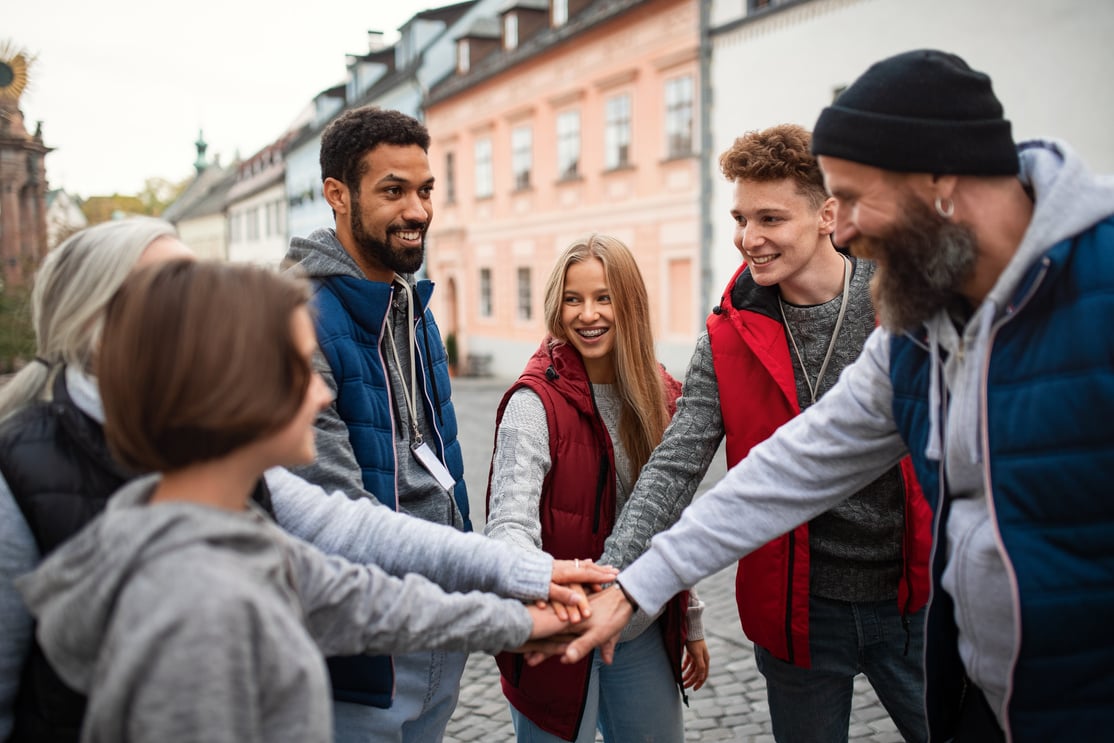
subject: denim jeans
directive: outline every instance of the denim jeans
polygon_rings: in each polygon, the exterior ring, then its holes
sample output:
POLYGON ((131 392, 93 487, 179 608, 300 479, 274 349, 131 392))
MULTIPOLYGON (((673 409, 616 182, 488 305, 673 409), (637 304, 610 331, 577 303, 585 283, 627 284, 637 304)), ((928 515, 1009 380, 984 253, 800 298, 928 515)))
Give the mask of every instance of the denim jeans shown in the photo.
MULTIPOLYGON (((659 623, 655 623, 639 636, 617 646, 613 665, 604 665, 598 651, 594 652, 585 710, 575 743, 592 743, 597 727, 607 743, 679 743, 684 740, 683 717, 680 693, 667 657, 659 623)), ((512 706, 510 710, 518 743, 563 743, 563 739, 541 730, 512 706)))
POLYGON ((765 677, 774 735, 778 743, 847 743, 855 675, 864 673, 905 740, 914 743, 927 739, 923 691, 923 641, 924 609, 910 616, 908 636, 902 623, 896 600, 872 603, 850 603, 810 597, 810 642, 811 668, 805 669, 777 659, 762 647, 755 645, 757 666, 765 677))
POLYGON ((461 680, 468 655, 460 652, 424 651, 394 657, 395 691, 391 708, 384 709, 349 703, 334 702, 334 743, 428 743, 441 740, 458 700, 461 680))

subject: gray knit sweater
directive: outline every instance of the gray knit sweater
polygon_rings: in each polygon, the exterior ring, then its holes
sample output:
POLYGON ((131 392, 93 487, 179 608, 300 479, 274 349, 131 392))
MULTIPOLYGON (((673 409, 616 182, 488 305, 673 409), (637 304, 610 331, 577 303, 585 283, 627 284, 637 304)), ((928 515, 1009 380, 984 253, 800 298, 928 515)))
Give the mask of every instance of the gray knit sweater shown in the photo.
MULTIPOLYGON (((647 549, 653 535, 670 527, 690 502, 725 434, 709 336, 705 331, 698 340, 685 380, 677 411, 660 444, 643 470, 606 545, 601 561, 625 568, 647 549)), ((812 589, 827 597, 845 600, 879 600, 896 595, 900 553, 902 507, 899 474, 893 471, 863 489, 863 498, 856 497, 829 512, 827 521, 810 521, 810 529, 819 531, 815 543, 810 535, 810 549, 814 549, 812 589), (874 545, 872 534, 885 534, 882 545, 874 545)), ((874 266, 859 260, 851 281, 851 299, 835 353, 820 387, 822 393, 833 385, 844 367, 857 356, 867 335, 874 329, 874 315, 869 302, 869 282, 874 266)), ((831 336, 840 302, 839 296, 831 302, 811 308, 786 307, 787 318, 802 330, 796 338, 815 379, 831 336)), ((808 392, 795 359, 795 374, 806 403, 808 392)))
MULTIPOLYGON (((551 466, 548 425, 544 406, 537 394, 526 387, 513 393, 507 404, 497 433, 485 535, 521 547, 542 550, 540 508, 541 486, 551 466)), ((611 439, 615 458, 616 482, 616 512, 621 511, 631 489, 629 458, 618 435, 621 401, 614 384, 592 384, 593 393, 600 416, 611 439)), ((703 639, 702 611, 704 605, 692 590, 688 613, 688 640, 703 639)), ((652 623, 652 618, 639 611, 619 638, 625 642, 638 636, 652 623)))
MULTIPOLYGON (((820 597, 844 601, 883 601, 895 598, 900 578, 904 524, 904 491, 900 468, 893 467, 850 498, 809 522, 810 572, 810 591, 820 597)), ((812 404, 800 360, 793 348, 794 340, 819 398, 834 385, 843 369, 857 358, 867 338, 875 327, 875 314, 870 299, 869 282, 874 273, 874 263, 859 260, 851 278, 846 311, 828 367, 818 386, 816 380, 838 319, 843 294, 821 305, 803 307, 784 303, 783 308, 788 325, 786 342, 790 345, 800 407, 803 411, 812 404)))

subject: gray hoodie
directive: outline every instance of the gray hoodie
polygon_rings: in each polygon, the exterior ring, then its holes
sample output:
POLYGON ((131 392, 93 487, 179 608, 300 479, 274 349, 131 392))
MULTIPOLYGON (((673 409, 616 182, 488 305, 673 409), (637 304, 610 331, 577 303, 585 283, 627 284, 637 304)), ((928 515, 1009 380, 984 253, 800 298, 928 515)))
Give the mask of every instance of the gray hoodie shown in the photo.
MULTIPOLYGON (((328 491, 339 490, 354 498, 360 495, 375 498, 364 489, 360 467, 352 448, 346 422, 339 416, 335 402, 317 416, 315 438, 318 455, 314 463, 294 470, 296 474, 328 491)), ((452 497, 412 456, 406 435, 395 435, 396 491, 400 510, 425 520, 462 528, 463 521, 452 497)), ((364 279, 365 275, 337 238, 333 229, 318 229, 305 238, 293 237, 286 259, 287 263, 296 264, 292 270, 311 278, 341 275, 364 279)), ((389 376, 396 430, 402 432, 409 429, 409 413, 406 406, 393 403, 407 399, 403 382, 392 353, 381 353, 389 376)), ((404 294, 396 294, 395 307, 388 314, 387 321, 393 323, 395 338, 407 338, 409 332, 404 294)), ((316 353, 313 364, 335 395, 338 388, 332 370, 322 354, 316 353)), ((420 395, 416 413, 419 430, 427 441, 435 441, 439 437, 425 415, 420 395)), ((411 350, 408 344, 399 342, 398 351, 401 368, 408 370, 411 350)), ((408 275, 401 278, 412 284, 414 278, 408 275)))
POLYGON ((89 696, 83 741, 329 741, 332 735, 329 687, 322 655, 399 652, 429 649, 500 651, 523 644, 533 625, 522 603, 478 593, 446 594, 422 577, 391 578, 374 566, 358 566, 321 552, 281 531, 255 510, 232 512, 186 503, 147 504, 158 480, 154 475, 128 484, 112 498, 105 513, 16 584, 38 622, 37 636, 52 665, 66 682, 89 696))
MULTIPOLYGON (((806 412, 785 424, 737 465, 716 486, 686 509, 676 526, 654 537, 649 551, 620 574, 619 580, 643 609, 656 612, 673 594, 724 568, 771 539, 830 509, 898 462, 907 451, 893 418, 889 355, 892 336, 881 327, 870 336, 858 360, 844 370, 837 385, 806 412)), ((941 585, 955 599, 960 637, 960 652, 969 675, 986 694, 1000 720, 1008 700, 1010 671, 1020 638, 1015 581, 987 508, 983 482, 981 403, 986 396, 983 373, 990 349, 991 332, 1024 272, 1051 246, 1088 228, 1114 213, 1114 179, 1092 176, 1065 143, 1040 141, 1021 144, 1022 180, 1036 196, 1033 218, 1013 258, 963 331, 964 354, 952 353, 944 372, 950 398, 943 422, 935 415, 927 449, 930 459, 944 459, 950 494, 955 499, 947 527, 951 547, 941 585)), ((959 336, 945 318, 935 318, 928 326, 934 362, 959 344, 959 336)), ((942 390, 931 390, 934 411, 938 409, 942 390)))

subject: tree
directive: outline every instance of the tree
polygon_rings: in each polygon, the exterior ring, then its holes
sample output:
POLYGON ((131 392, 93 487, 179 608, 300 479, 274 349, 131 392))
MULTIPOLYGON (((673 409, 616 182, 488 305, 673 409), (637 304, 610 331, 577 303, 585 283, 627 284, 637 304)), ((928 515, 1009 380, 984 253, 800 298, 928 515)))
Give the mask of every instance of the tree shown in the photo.
POLYGON ((143 203, 146 210, 144 213, 153 216, 160 216, 167 207, 176 200, 189 184, 191 179, 187 178, 176 183, 160 177, 153 177, 145 180, 144 187, 137 196, 143 203))

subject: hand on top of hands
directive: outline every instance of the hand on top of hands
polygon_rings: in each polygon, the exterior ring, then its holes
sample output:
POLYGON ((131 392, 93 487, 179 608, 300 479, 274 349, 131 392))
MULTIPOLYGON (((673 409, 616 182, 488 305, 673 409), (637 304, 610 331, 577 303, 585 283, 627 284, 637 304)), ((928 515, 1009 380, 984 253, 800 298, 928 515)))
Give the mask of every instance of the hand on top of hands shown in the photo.
MULTIPOLYGON (((553 565, 552 581, 550 585, 549 600, 557 614, 561 619, 575 623, 590 616, 591 610, 587 596, 587 592, 598 592, 603 584, 613 581, 618 573, 617 569, 608 566, 596 565, 590 558, 576 560, 554 560, 553 565)), ((539 602, 540 607, 545 602, 539 602)))

